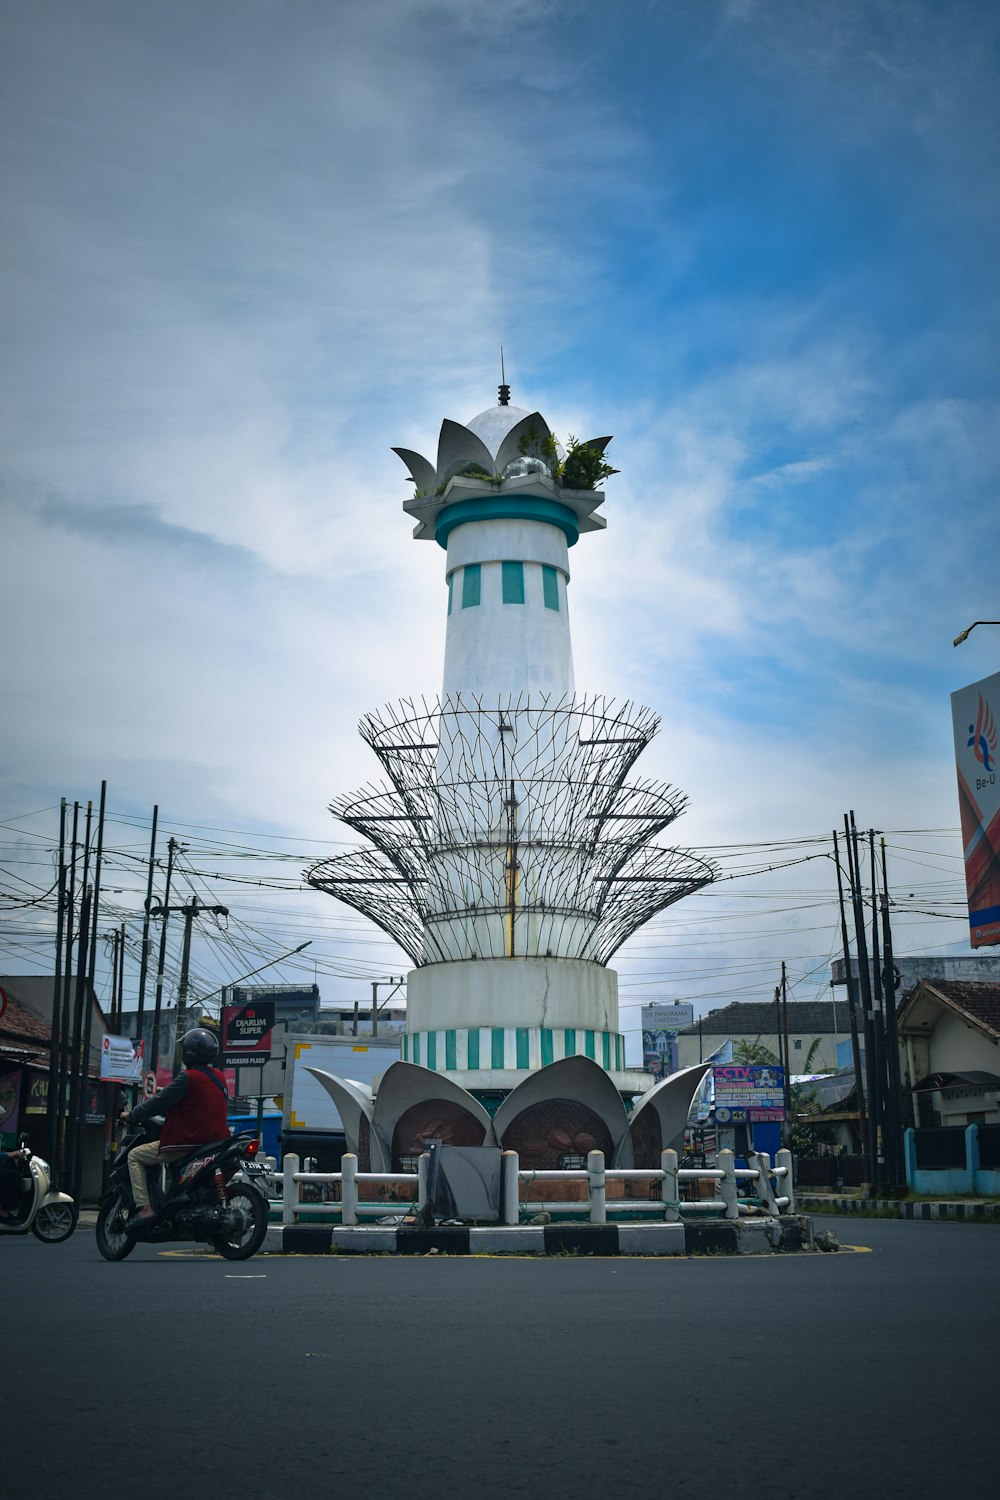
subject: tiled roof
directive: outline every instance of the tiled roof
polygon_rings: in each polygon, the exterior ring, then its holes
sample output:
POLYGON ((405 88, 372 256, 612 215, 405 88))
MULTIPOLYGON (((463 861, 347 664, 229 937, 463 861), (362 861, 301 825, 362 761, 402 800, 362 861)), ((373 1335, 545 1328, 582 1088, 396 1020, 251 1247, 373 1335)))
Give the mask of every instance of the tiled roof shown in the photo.
MULTIPOLYGON (((46 1021, 51 1021, 55 988, 55 981, 53 975, 0 975, 0 986, 9 996, 18 1000, 24 1008, 46 1021)), ((91 986, 90 991, 94 1012, 94 1020, 103 1019, 103 1011, 91 986)), ((76 976, 71 974, 69 981, 71 995, 76 996, 76 976)))
POLYGON ((21 1003, 7 992, 7 1004, 0 1021, 0 1039, 7 1040, 13 1043, 37 1042, 47 1047, 52 1039, 49 1025, 24 1007, 21 1003))
POLYGON ((925 986, 944 998, 957 1010, 962 1012, 983 1029, 1000 1038, 1000 983, 983 983, 941 980, 924 981, 925 986))
MULTIPOLYGON (((0 986, 8 998, 8 1008, 0 1022, 0 1038, 13 1031, 12 1015, 17 1011, 20 1018, 17 1036, 41 1041, 47 1049, 50 1043, 55 981, 53 975, 0 975, 0 986), (30 1030, 23 1029, 29 1024, 36 1029, 30 1030)), ((92 987, 88 986, 92 1007, 90 1066, 95 1069, 100 1063, 100 1038, 107 1030, 104 1015, 92 987)), ((69 982, 71 995, 75 1005, 76 979, 71 974, 69 982)))
MULTIPOLYGON (((682 1031, 680 1035, 698 1035, 699 1029, 712 1035, 751 1036, 776 1032, 780 1026, 778 1009, 774 1001, 735 1002, 706 1014, 701 1023, 696 1022, 682 1031)), ((843 1038, 850 1030, 849 1012, 846 1002, 808 1001, 788 1001, 788 1032, 800 1035, 824 1035, 836 1033, 843 1038)))

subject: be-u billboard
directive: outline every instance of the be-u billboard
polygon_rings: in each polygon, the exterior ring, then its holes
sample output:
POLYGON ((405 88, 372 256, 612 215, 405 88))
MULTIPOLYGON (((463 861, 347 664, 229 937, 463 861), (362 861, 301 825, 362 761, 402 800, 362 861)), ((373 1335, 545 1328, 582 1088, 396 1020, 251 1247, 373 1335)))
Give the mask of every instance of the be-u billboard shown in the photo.
POLYGON ((1000 787, 997 770, 1000 711, 1000 672, 951 694, 960 811, 971 941, 972 948, 1000 943, 1000 787))

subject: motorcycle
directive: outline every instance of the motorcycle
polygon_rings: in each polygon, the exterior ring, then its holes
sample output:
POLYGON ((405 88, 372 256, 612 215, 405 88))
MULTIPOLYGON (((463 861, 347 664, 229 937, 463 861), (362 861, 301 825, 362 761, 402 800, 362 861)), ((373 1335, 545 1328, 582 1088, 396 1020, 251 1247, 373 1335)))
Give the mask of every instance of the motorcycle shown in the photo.
POLYGON ((51 1244, 63 1242, 72 1234, 77 1224, 78 1211, 72 1197, 53 1189, 49 1165, 39 1156, 31 1152, 26 1135, 20 1138, 21 1197, 12 1219, 0 1219, 0 1233, 25 1234, 31 1231, 41 1241, 51 1244))
POLYGON ((155 1217, 138 1224, 130 1222, 136 1213, 128 1167, 128 1155, 135 1146, 157 1138, 160 1124, 149 1120, 127 1137, 113 1159, 108 1190, 101 1201, 96 1226, 98 1252, 109 1261, 121 1261, 140 1243, 157 1244, 173 1241, 199 1241, 211 1244, 220 1255, 229 1260, 247 1259, 259 1250, 266 1237, 269 1207, 266 1199, 246 1169, 259 1151, 260 1139, 248 1133, 206 1145, 193 1147, 186 1155, 153 1168, 150 1174, 150 1201, 155 1217))

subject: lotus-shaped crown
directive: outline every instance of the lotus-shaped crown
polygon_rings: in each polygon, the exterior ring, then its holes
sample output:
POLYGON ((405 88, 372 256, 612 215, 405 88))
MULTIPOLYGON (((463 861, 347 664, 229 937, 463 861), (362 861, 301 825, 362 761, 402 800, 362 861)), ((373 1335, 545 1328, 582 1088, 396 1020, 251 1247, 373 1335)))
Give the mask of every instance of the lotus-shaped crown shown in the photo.
POLYGON ((435 524, 446 506, 485 493, 535 493, 558 500, 574 513, 576 531, 603 529, 604 518, 593 514, 604 498, 596 484, 615 471, 603 459, 610 435, 579 442, 572 438, 564 451, 540 411, 528 412, 515 406, 499 405, 477 415, 466 426, 446 418, 441 424, 436 465, 415 451, 397 446, 392 450, 406 463, 416 494, 403 508, 417 520, 414 536, 434 538, 435 524))

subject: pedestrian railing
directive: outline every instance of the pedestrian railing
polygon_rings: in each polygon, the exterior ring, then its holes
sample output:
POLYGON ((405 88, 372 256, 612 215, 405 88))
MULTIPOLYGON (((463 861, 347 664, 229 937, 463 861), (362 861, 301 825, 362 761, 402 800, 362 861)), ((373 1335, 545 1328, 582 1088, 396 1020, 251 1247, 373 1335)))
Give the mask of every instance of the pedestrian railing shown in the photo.
MULTIPOLYGON (((720 1151, 716 1168, 680 1168, 676 1150, 662 1151, 660 1168, 607 1168, 601 1151, 589 1152, 586 1169, 550 1170, 522 1169, 517 1152, 503 1152, 502 1222, 512 1227, 539 1213, 587 1213, 590 1223, 606 1223, 611 1218, 660 1210, 668 1223, 704 1215, 733 1220, 752 1213, 772 1215, 795 1212, 792 1153, 779 1150, 773 1167, 766 1152, 752 1156, 753 1166, 737 1169, 732 1151, 720 1151), (549 1182, 586 1184, 586 1203, 529 1201, 524 1191, 530 1184, 549 1182), (614 1198, 609 1211, 607 1193, 608 1181, 659 1183, 659 1199, 614 1198), (697 1183, 712 1184, 712 1197, 681 1196, 697 1183)), ((410 1212, 427 1204, 429 1154, 422 1155, 418 1161, 416 1206, 412 1197, 414 1173, 358 1172, 358 1158, 349 1152, 342 1159, 342 1171, 335 1173, 302 1172, 298 1155, 285 1153, 282 1171, 273 1175, 281 1190, 282 1223, 290 1224, 338 1213, 341 1225, 357 1225, 361 1218, 379 1219, 395 1212, 410 1212), (300 1190, 302 1184, 340 1186, 340 1201, 303 1202, 300 1190), (411 1194, 397 1200, 365 1201, 362 1190, 406 1185, 411 1194)))

